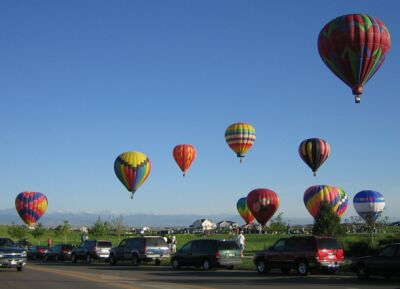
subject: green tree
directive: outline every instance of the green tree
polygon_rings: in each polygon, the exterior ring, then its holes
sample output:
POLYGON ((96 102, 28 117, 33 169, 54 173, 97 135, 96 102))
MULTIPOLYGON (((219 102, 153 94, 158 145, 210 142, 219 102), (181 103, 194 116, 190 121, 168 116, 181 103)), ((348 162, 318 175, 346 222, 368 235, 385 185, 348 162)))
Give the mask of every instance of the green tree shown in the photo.
POLYGON ((13 238, 19 240, 25 238, 28 233, 28 228, 24 225, 10 225, 7 230, 9 235, 13 238))
POLYGON ((279 234, 284 234, 287 229, 287 223, 283 221, 283 212, 280 212, 276 217, 272 219, 268 228, 268 231, 271 232, 276 232, 279 234))
POLYGON ((47 233, 47 229, 41 224, 43 223, 38 223, 33 231, 30 232, 33 237, 37 239, 39 239, 39 246, 41 241, 40 238, 42 237, 47 233))
POLYGON ((320 205, 320 209, 318 214, 314 223, 313 230, 312 230, 314 235, 322 235, 333 236, 335 237, 344 235, 345 229, 341 226, 340 222, 340 218, 332 211, 332 207, 327 201, 323 201, 320 205))
POLYGON ((55 229, 55 231, 56 235, 62 238, 64 238, 64 242, 67 243, 67 238, 71 230, 71 226, 67 220, 64 220, 62 225, 57 226, 55 229))
POLYGON ((126 229, 126 227, 123 223, 123 216, 121 215, 122 216, 114 217, 112 220, 111 218, 110 227, 113 232, 114 232, 118 239, 118 243, 120 242, 121 236, 121 235, 125 233, 126 229))
POLYGON ((105 221, 102 220, 101 217, 98 217, 98 218, 94 224, 89 229, 89 234, 94 235, 92 236, 98 237, 109 236, 112 230, 111 228, 111 224, 109 222, 105 221))

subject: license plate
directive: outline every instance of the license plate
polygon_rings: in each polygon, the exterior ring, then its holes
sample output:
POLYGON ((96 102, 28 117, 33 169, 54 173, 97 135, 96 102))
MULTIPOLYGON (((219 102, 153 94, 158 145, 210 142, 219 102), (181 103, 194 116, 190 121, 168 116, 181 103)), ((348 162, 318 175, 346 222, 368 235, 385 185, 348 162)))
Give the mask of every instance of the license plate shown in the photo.
POLYGON ((14 260, 11 260, 11 265, 16 265, 18 263, 14 260))
POLYGON ((334 257, 334 255, 328 255, 329 260, 330 259, 333 259, 334 257))
POLYGON ((236 255, 234 253, 230 253, 229 255, 228 253, 228 257, 234 257, 236 255))

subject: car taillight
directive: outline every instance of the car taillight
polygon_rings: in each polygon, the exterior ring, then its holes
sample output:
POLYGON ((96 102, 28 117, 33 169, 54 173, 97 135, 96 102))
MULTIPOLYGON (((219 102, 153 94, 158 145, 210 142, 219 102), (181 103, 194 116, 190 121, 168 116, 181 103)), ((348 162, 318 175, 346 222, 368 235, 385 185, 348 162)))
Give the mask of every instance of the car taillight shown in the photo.
POLYGON ((144 253, 147 254, 148 250, 146 246, 144 249, 144 253))
POLYGON ((215 256, 217 259, 220 258, 220 252, 216 252, 215 256))
POLYGON ((240 257, 243 257, 244 256, 242 250, 240 253, 240 257))

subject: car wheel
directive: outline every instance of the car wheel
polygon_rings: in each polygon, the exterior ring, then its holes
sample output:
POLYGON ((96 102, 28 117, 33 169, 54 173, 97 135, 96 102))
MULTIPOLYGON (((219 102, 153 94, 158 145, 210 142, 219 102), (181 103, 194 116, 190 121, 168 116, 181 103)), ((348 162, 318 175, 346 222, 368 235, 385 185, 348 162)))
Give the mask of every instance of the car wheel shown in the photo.
POLYGON ((203 269, 206 270, 210 270, 212 266, 211 267, 211 263, 208 259, 204 259, 202 265, 203 269))
POLYGON ((177 258, 174 258, 171 263, 173 269, 179 269, 180 267, 180 266, 179 262, 177 258))
POLYGON ((117 261, 114 255, 115 254, 111 254, 109 258, 109 261, 110 265, 116 265, 117 261))
POLYGON ((289 274, 289 273, 291 269, 289 268, 281 268, 281 272, 284 274, 289 274))
POLYGON ((160 259, 156 259, 155 261, 155 265, 158 266, 160 266, 161 262, 161 260, 160 259))
POLYGON ((71 259, 72 263, 77 263, 77 256, 74 254, 72 254, 71 259))
POLYGON ((300 276, 304 276, 308 275, 309 271, 308 263, 306 261, 302 260, 300 260, 299 262, 298 260, 296 267, 297 271, 300 276))
POLYGON ((140 264, 140 260, 137 254, 133 254, 131 263, 132 263, 133 266, 138 266, 140 264))
POLYGON ((361 264, 357 267, 356 273, 359 279, 364 280, 369 278, 369 273, 368 269, 365 265, 361 264))
POLYGON ((260 258, 258 260, 257 258, 256 264, 256 268, 258 273, 267 273, 269 271, 268 268, 267 264, 264 259, 260 258))
POLYGON ((90 264, 92 261, 91 255, 89 254, 87 254, 85 259, 87 264, 88 262, 90 264))
POLYGON ((18 266, 17 269, 18 272, 24 271, 23 270, 24 267, 22 266, 18 266))

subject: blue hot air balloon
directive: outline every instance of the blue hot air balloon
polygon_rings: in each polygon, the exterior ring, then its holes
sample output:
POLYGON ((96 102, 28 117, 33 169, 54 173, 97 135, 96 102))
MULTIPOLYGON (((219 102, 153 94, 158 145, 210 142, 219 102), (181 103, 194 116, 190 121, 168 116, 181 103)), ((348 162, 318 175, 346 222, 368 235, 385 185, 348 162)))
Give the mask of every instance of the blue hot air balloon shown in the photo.
POLYGON ((385 201, 383 195, 377 191, 367 190, 363 190, 358 193, 354 196, 353 203, 355 209, 360 216, 362 218, 368 223, 376 221, 381 214, 384 209, 385 205, 385 201))

